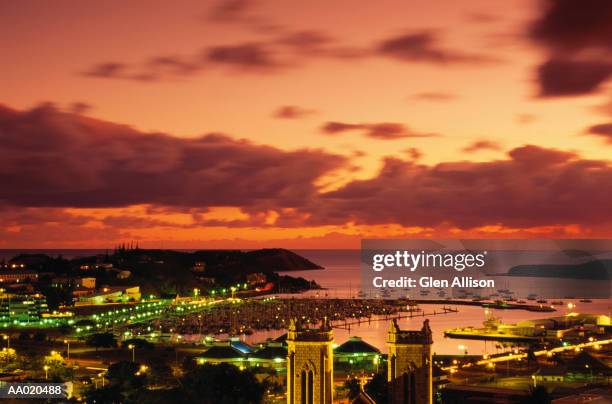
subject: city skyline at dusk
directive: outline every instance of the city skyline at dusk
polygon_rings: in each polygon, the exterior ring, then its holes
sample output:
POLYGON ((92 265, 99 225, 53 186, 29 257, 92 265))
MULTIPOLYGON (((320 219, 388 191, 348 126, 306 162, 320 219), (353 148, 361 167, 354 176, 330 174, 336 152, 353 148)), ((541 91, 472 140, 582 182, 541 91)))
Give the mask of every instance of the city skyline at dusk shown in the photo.
POLYGON ((293 248, 358 248, 360 238, 448 237, 603 238, 612 235, 610 150, 612 146, 612 28, 612 6, 604 0, 582 2, 517 0, 512 2, 469 1, 456 4, 440 1, 322 2, 292 3, 261 0, 181 1, 171 6, 161 2, 6 2, 0 5, 0 46, 3 50, 0 105, 0 221, 0 248, 105 248, 134 239, 144 248, 250 248, 275 246, 293 248))

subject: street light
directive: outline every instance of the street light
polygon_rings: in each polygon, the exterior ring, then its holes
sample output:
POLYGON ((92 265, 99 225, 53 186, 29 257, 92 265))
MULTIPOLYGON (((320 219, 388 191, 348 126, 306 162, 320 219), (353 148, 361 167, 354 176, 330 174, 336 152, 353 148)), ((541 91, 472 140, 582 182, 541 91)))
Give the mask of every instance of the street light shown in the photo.
POLYGON ((132 350, 132 362, 135 362, 135 346, 134 344, 130 344, 129 343, 128 348, 132 350))
POLYGON ((63 343, 67 345, 67 358, 69 361, 70 357, 70 341, 66 339, 64 339, 63 343))
POLYGON ((7 341, 7 349, 10 349, 10 336, 8 334, 4 334, 2 339, 7 341))
POLYGON ((49 367, 48 365, 44 365, 43 368, 45 372, 45 379, 48 379, 48 373, 49 367))

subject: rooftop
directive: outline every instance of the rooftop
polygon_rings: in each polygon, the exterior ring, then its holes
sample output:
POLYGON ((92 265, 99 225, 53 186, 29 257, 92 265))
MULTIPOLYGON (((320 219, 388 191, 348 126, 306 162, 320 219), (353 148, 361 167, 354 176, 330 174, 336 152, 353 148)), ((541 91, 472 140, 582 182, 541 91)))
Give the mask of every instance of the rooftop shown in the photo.
POLYGON ((209 348, 201 354, 197 356, 201 358, 216 359, 225 359, 242 358, 246 355, 244 353, 235 347, 229 344, 224 345, 215 345, 209 348))
POLYGON ((357 353, 369 353, 378 354, 381 352, 377 348, 365 342, 359 337, 355 336, 351 337, 347 341, 335 348, 334 353, 344 353, 348 354, 357 353))

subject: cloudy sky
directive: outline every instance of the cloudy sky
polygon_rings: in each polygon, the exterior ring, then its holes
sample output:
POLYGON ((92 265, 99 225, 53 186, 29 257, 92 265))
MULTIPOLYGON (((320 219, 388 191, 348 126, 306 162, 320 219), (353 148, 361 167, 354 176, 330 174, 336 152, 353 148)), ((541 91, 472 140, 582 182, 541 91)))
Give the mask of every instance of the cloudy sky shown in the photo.
POLYGON ((143 247, 202 248, 225 247, 356 248, 363 237, 608 237, 612 235, 612 9, 611 1, 448 0, 312 0, 304 2, 272 0, 183 1, 108 1, 102 2, 21 0, 0 3, 0 47, 2 51, 0 94, 0 248, 109 247, 123 241, 138 240, 143 247))

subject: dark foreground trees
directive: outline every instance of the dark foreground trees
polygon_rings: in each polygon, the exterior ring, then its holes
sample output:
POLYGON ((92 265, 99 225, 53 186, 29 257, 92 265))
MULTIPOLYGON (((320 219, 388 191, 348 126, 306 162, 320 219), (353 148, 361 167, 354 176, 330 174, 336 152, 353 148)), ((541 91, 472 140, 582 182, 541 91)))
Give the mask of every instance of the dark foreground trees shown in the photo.
POLYGON ((140 364, 125 361, 116 363, 110 366, 107 373, 108 385, 100 389, 92 389, 86 396, 87 402, 106 403, 143 403, 150 404, 170 402, 175 404, 179 402, 190 403, 214 404, 223 403, 248 404, 258 404, 262 402, 265 390, 265 386, 257 380, 251 370, 241 370, 237 367, 229 364, 221 364, 217 365, 205 364, 189 370, 178 381, 178 387, 171 389, 146 389, 147 375, 139 372, 140 364))
POLYGON ((117 344, 114 334, 106 332, 107 333, 98 333, 90 335, 86 340, 86 344, 90 346, 95 347, 97 351, 99 348, 106 348, 115 347, 117 344))
POLYGON ((179 389, 184 396, 187 402, 198 402, 208 404, 225 403, 248 404, 256 404, 262 401, 265 389, 262 383, 258 382, 253 373, 248 370, 241 370, 235 366, 228 364, 219 364, 217 365, 205 364, 196 368, 185 374, 180 383, 182 387, 179 389))

